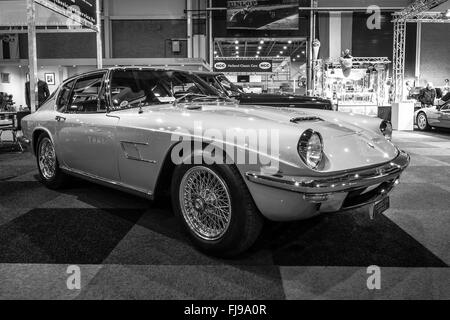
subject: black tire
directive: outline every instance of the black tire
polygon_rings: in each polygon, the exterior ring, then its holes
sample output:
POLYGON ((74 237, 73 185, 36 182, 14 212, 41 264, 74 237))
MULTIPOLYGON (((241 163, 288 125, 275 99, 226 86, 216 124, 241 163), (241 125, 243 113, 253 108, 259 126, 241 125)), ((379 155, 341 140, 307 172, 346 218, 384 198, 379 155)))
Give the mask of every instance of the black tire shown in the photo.
POLYGON ((37 165, 39 173, 40 180, 47 188, 56 190, 62 188, 67 180, 67 176, 60 169, 58 160, 55 153, 54 160, 55 158, 54 170, 54 174, 50 176, 48 173, 45 173, 40 162, 41 152, 42 154, 42 148, 44 143, 50 143, 54 151, 54 145, 50 138, 47 134, 41 134, 38 139, 36 150, 36 157, 37 165))
POLYGON ((429 125, 427 117, 425 113, 424 112, 420 112, 417 116, 417 125, 420 131, 427 131, 431 129, 430 125, 429 125))
POLYGON ((261 232, 264 219, 256 207, 250 194, 241 176, 235 167, 224 165, 215 165, 211 166, 203 165, 182 165, 175 168, 171 184, 172 202, 173 209, 195 245, 202 251, 208 254, 223 257, 233 257, 247 250, 254 244, 261 232), (180 191, 183 179, 193 168, 210 170, 222 179, 227 188, 231 205, 231 212, 228 227, 220 237, 216 239, 206 239, 201 237, 190 225, 182 210, 180 200, 180 191))

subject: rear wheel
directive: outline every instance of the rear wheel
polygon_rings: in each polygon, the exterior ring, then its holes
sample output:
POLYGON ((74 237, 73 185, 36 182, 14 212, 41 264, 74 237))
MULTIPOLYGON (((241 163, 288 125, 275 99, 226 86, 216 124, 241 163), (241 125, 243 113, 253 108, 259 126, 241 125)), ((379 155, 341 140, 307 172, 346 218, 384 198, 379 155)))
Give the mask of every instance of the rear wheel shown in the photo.
POLYGON ((53 143, 47 134, 43 134, 39 136, 37 145, 36 154, 37 162, 39 173, 40 179, 44 185, 51 189, 57 189, 63 186, 66 179, 65 174, 60 170, 58 161, 56 155, 55 149, 53 143))
POLYGON ((426 131, 430 129, 430 126, 429 126, 426 114, 424 112, 420 112, 417 117, 417 123, 419 130, 424 131, 426 131))
POLYGON ((204 165, 192 166, 183 165, 176 168, 174 174, 172 184, 172 194, 173 206, 176 213, 196 246, 206 253, 228 257, 236 255, 246 250, 255 242, 261 231, 263 220, 254 203, 244 182, 235 168, 226 165, 208 166, 204 165))

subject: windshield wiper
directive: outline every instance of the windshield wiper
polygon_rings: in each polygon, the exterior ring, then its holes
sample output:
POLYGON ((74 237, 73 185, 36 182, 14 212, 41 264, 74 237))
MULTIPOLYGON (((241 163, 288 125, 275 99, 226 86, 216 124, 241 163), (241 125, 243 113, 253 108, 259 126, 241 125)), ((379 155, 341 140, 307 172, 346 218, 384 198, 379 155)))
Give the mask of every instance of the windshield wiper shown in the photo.
POLYGON ((191 93, 187 93, 180 97, 175 100, 174 103, 178 103, 183 100, 191 96, 204 97, 208 97, 207 95, 203 94, 191 93))
POLYGON ((203 100, 228 100, 228 98, 217 96, 201 96, 203 97, 199 97, 192 99, 192 101, 203 100))

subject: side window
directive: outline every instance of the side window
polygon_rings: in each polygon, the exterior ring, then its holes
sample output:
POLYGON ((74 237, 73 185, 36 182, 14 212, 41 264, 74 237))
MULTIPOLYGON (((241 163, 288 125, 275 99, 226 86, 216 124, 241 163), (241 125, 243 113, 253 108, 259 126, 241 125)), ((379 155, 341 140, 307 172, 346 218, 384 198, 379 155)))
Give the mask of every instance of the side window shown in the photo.
POLYGON ((144 91, 140 88, 139 84, 136 80, 133 70, 115 70, 112 77, 111 87, 111 91, 112 109, 115 110, 129 108, 135 106, 137 106, 142 103, 146 100, 146 95, 144 91))
POLYGON ((62 112, 64 112, 67 105, 69 101, 71 91, 73 86, 75 82, 75 80, 73 80, 63 85, 59 93, 56 104, 57 108, 57 111, 62 112))
POLYGON ((68 112, 85 113, 90 113, 101 112, 105 111, 104 105, 104 99, 102 91, 102 87, 104 75, 104 73, 100 73, 102 74, 98 74, 80 78, 77 81, 73 89, 71 97, 70 102, 67 109, 68 112))

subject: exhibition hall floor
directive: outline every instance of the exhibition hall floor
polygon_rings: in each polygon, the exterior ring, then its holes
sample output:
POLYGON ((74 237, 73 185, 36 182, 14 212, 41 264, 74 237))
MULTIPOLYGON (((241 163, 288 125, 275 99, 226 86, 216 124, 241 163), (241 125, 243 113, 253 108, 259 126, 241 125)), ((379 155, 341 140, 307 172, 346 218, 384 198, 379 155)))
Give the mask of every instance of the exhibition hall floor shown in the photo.
POLYGON ((10 153, 7 148, 0 149, 0 299, 295 299, 450 299, 450 132, 433 131, 428 133, 410 132, 395 132, 394 142, 411 154, 411 165, 403 175, 402 182, 391 195, 391 209, 371 221, 365 210, 321 216, 309 221, 281 224, 270 224, 257 244, 250 252, 235 260, 222 260, 205 256, 194 249, 176 221, 168 204, 156 205, 146 200, 80 180, 74 180, 74 185, 62 191, 49 191, 38 182, 35 161, 30 153, 10 153), (370 264, 381 267, 381 290, 369 291, 367 287, 367 268, 370 264), (67 269, 71 264, 81 267, 81 290, 69 290, 66 284, 68 276, 67 269))

